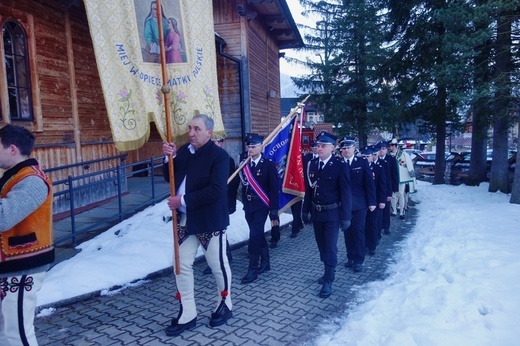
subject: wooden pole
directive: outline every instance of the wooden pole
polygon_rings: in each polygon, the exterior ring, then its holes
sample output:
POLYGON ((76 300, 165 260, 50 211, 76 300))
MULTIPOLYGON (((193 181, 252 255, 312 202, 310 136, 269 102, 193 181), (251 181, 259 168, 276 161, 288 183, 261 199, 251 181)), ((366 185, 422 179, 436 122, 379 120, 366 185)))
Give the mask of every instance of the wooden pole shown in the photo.
MULTIPOLYGON (((297 110, 304 106, 306 101, 310 95, 307 95, 302 101, 297 103, 295 109, 294 107, 291 111, 270 134, 266 137, 262 143, 262 147, 271 141, 285 125, 293 119, 297 114, 297 110)), ((250 160, 249 155, 246 159, 241 162, 239 166, 234 172, 228 179, 227 183, 229 184, 234 178, 244 167, 250 160)))
MULTIPOLYGON (((167 143, 172 143, 172 131, 170 111, 170 104, 169 99, 171 88, 167 83, 168 79, 166 65, 166 59, 164 43, 164 37, 162 17, 162 9, 161 0, 156 0, 156 7, 158 26, 160 52, 162 76, 162 84, 161 91, 163 94, 165 109, 166 133, 167 143)), ((175 208, 172 212, 172 219, 174 251, 174 258, 175 274, 179 276, 180 272, 179 245, 178 227, 176 211, 175 208)), ((170 194, 172 197, 176 194, 175 188, 173 156, 168 154, 168 168, 169 174, 170 194)))

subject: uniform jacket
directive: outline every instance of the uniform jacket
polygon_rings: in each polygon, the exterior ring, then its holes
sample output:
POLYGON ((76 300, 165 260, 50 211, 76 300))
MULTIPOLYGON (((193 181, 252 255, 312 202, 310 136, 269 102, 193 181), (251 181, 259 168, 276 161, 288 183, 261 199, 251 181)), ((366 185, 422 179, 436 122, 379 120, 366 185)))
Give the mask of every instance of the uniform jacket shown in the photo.
POLYGON ((320 173, 318 170, 319 158, 312 159, 308 166, 308 176, 305 182, 306 190, 303 207, 303 213, 311 213, 313 221, 322 222, 344 220, 351 220, 352 208, 351 185, 348 168, 345 162, 341 159, 332 156, 320 173), (340 204, 338 208, 317 211, 313 204, 318 205, 330 205, 336 203, 340 204))
MULTIPOLYGON (((384 158, 380 158, 378 159, 384 161, 387 168, 387 177, 389 181, 389 187, 390 185, 392 191, 390 192, 397 192, 399 189, 399 179, 397 167, 397 161, 393 155, 387 154, 384 158)), ((383 163, 382 166, 384 167, 383 163)))
POLYGON ((247 185, 244 170, 241 171, 242 181, 245 183, 242 189, 242 199, 245 213, 253 212, 264 209, 274 212, 278 212, 279 206, 278 176, 275 164, 267 158, 261 157, 255 168, 251 168, 251 162, 248 163, 252 174, 257 182, 262 188, 269 198, 270 204, 269 209, 257 195, 251 186, 247 185))
POLYGON ((20 163, 14 167, 6 171, 0 180, 0 197, 5 198, 15 185, 28 176, 36 176, 44 180, 47 185, 48 191, 46 199, 35 211, 28 215, 20 222, 10 229, 0 233, 0 273, 4 273, 27 270, 45 265, 54 262, 54 255, 52 221, 52 201, 53 197, 51 180, 39 169, 38 162, 34 159, 29 159, 20 163))
POLYGON ((386 203, 386 198, 387 196, 386 191, 387 187, 386 180, 386 175, 383 168, 379 160, 376 162, 372 162, 369 166, 373 174, 376 193, 376 201, 378 204, 382 203, 386 203))
MULTIPOLYGON (((186 176, 186 188, 184 198, 186 204, 187 222, 187 234, 194 234, 224 230, 229 224, 229 216, 227 190, 227 180, 229 176, 230 162, 228 153, 210 140, 192 154, 189 150, 189 144, 185 144, 179 148, 174 159, 174 168, 175 186, 176 192, 186 176)), ((167 176, 168 170, 164 169, 165 179, 169 180, 167 176)))
POLYGON ((374 180, 370 169, 368 165, 368 161, 362 157, 354 156, 350 165, 350 177, 352 200, 352 210, 368 209, 368 206, 376 206, 376 200, 374 180))

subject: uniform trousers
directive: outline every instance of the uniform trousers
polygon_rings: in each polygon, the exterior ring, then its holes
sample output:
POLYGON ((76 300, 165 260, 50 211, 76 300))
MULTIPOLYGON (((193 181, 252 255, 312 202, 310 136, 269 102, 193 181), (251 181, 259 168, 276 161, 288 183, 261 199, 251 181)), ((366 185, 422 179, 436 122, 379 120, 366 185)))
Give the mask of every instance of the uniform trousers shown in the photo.
POLYGON ((336 267, 337 263, 337 252, 338 254, 337 244, 339 232, 339 220, 337 221, 331 221, 327 222, 317 221, 313 221, 313 225, 316 242, 319 250, 320 255, 320 259, 324 264, 325 266, 329 266, 336 267))
POLYGON ((42 272, 27 275, 6 277, 0 277, 0 293, 1 297, 0 304, 0 345, 12 346, 25 345, 33 346, 38 344, 36 338, 34 326, 34 318, 37 301, 37 293, 41 288, 47 272, 42 272))
POLYGON ((261 256, 261 248, 267 247, 267 243, 264 230, 265 230, 265 225, 269 211, 266 207, 265 209, 260 209, 256 211, 250 212, 245 212, 245 217, 249 227, 248 254, 261 256))
POLYGON ((302 215, 302 207, 303 203, 301 200, 291 205, 291 211, 293 216, 292 227, 292 233, 298 233, 303 227, 303 223, 301 215, 302 215))
POLYGON ((378 207, 372 211, 367 212, 365 232, 365 244, 367 249, 371 251, 375 251, 379 238, 379 233, 381 228, 379 227, 380 223, 380 219, 382 215, 383 210, 378 207))
POLYGON ((184 324, 194 319, 197 315, 194 291, 194 278, 193 265, 199 245, 201 245, 208 265, 211 269, 216 281, 218 290, 216 311, 223 301, 231 311, 232 310, 231 289, 231 281, 232 277, 227 255, 226 254, 227 241, 226 236, 226 230, 192 235, 183 234, 183 227, 179 226, 179 238, 180 243, 179 248, 180 274, 175 276, 178 293, 177 299, 179 299, 181 304, 178 319, 178 324, 184 324))
POLYGON ((361 264, 364 262, 365 252, 365 226, 366 222, 367 208, 361 208, 363 209, 353 210, 352 213, 351 225, 345 232, 345 242, 347 253, 347 257, 349 261, 353 261, 354 264, 361 264))
POLYGON ((379 228, 379 238, 381 238, 381 229, 388 230, 390 229, 390 222, 391 216, 390 218, 391 208, 391 202, 387 200, 385 208, 383 209, 382 214, 380 220, 381 220, 379 228))

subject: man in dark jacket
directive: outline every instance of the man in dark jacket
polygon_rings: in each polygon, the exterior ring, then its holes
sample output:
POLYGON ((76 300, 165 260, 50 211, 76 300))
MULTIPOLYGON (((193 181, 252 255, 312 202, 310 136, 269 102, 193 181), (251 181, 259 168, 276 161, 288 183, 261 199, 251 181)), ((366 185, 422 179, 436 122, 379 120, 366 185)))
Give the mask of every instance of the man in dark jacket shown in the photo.
POLYGON ((344 231, 348 262, 347 260, 346 266, 357 272, 361 271, 365 256, 365 229, 367 212, 376 210, 376 200, 374 180, 368 162, 365 158, 354 155, 356 147, 354 138, 350 137, 345 137, 340 144, 343 158, 349 168, 352 199, 352 217, 350 227, 344 231))
POLYGON ((312 220, 316 241, 320 255, 320 259, 324 264, 324 275, 318 282, 323 285, 318 296, 325 299, 332 294, 332 284, 335 278, 335 269, 337 265, 337 245, 339 229, 347 229, 350 224, 352 210, 351 189, 348 168, 344 161, 332 155, 336 144, 336 137, 329 133, 322 131, 317 138, 317 150, 318 158, 312 159, 308 166, 307 178, 305 182, 306 188, 302 215, 303 221, 307 224, 312 220))
POLYGON ((380 150, 379 151, 379 157, 378 161, 384 169, 386 175, 387 185, 387 201, 386 206, 383 210, 381 221, 382 221, 381 228, 384 234, 390 234, 390 225, 391 203, 393 193, 398 192, 399 188, 399 181, 397 169, 397 162, 395 158, 388 153, 388 142, 383 141, 379 143, 380 150))
MULTIPOLYGON (((264 232, 264 226, 268 215, 272 221, 278 222, 278 201, 279 197, 277 172, 275 164, 271 160, 264 158, 261 154, 263 149, 262 145, 263 137, 252 133, 246 137, 246 143, 250 160, 244 167, 240 173, 243 186, 242 189, 242 200, 244 207, 245 217, 249 227, 249 240, 248 244, 249 262, 249 266, 248 271, 242 279, 241 284, 247 284, 256 280, 259 274, 263 273, 270 270, 270 263, 269 250, 264 232), (261 258, 260 267, 258 263, 261 258)), ((276 223, 274 227, 279 227, 276 223)))
POLYGON ((227 180, 229 176, 229 155, 221 148, 211 141, 214 123, 208 116, 201 114, 193 117, 188 126, 189 142, 179 148, 173 143, 163 143, 163 153, 173 157, 176 195, 168 199, 168 205, 172 210, 176 209, 178 221, 180 274, 176 275, 177 297, 181 304, 177 318, 173 318, 171 324, 166 330, 166 335, 175 336, 180 334, 185 330, 196 326, 197 315, 194 293, 194 283, 193 264, 198 246, 202 245, 206 259, 216 280, 219 294, 217 307, 210 317, 210 326, 214 327, 224 324, 232 317, 231 284, 231 272, 226 254, 226 228, 229 224, 227 193, 227 180))
POLYGON ((374 255, 378 241, 380 220, 382 212, 386 206, 386 176, 384 173, 383 168, 377 160, 378 154, 378 150, 372 145, 361 150, 361 153, 367 160, 373 176, 375 188, 377 208, 367 213, 365 232, 365 244, 370 256, 374 255))

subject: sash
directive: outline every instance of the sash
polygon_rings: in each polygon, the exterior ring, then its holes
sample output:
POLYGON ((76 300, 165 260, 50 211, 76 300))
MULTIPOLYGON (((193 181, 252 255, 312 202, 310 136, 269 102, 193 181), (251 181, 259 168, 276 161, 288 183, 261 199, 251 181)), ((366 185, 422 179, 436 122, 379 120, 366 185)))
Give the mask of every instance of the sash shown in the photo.
POLYGON ((269 208, 270 206, 270 202, 269 198, 265 192, 263 190, 254 177, 250 169, 250 165, 246 164, 244 168, 244 171, 249 184, 255 192, 265 205, 269 208))

